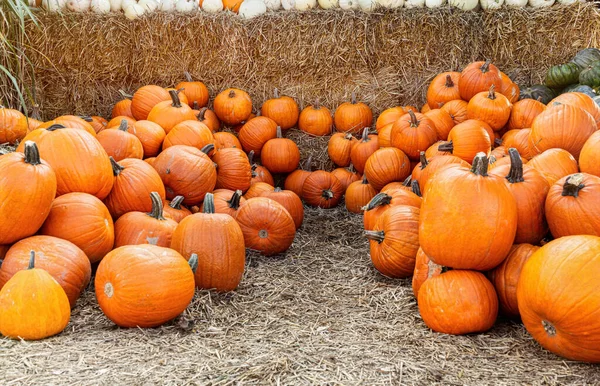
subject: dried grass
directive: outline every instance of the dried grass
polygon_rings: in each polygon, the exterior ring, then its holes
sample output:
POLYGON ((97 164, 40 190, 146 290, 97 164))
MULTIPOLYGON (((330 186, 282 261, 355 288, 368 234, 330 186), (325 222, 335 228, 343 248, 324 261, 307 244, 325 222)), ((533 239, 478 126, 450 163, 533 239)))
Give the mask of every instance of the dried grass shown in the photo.
POLYGON ((581 48, 600 45, 600 18, 594 2, 567 7, 556 6, 545 9, 503 9, 493 12, 461 12, 453 9, 382 11, 371 13, 335 11, 279 12, 247 21, 226 13, 211 15, 200 13, 195 15, 157 14, 132 22, 120 15, 66 14, 62 16, 38 13, 41 28, 28 28, 31 45, 26 51, 36 68, 38 101, 46 118, 65 113, 109 114, 111 105, 120 98, 118 88, 132 91, 144 84, 173 85, 181 80, 184 69, 208 85, 212 95, 231 85, 249 90, 257 108, 269 96, 276 85, 283 93, 293 96, 304 106, 319 97, 324 105, 334 108, 354 91, 377 112, 396 104, 419 104, 423 101, 425 86, 435 74, 445 70, 457 70, 475 59, 490 58, 502 69, 521 83, 528 84, 540 81, 549 66, 568 60, 581 48))
POLYGON ((58 336, 39 342, 18 342, 0 339, 0 364, 3 385, 122 385, 232 385, 236 384, 353 385, 427 384, 436 385, 533 385, 600 384, 600 374, 596 366, 566 361, 545 351, 536 344, 519 323, 501 321, 488 333, 459 337, 431 333, 420 319, 409 280, 390 280, 378 274, 370 262, 366 240, 361 235, 361 217, 349 214, 343 209, 329 210, 307 209, 306 222, 297 235, 294 246, 283 256, 268 258, 250 254, 244 279, 238 291, 225 295, 199 290, 183 318, 156 329, 119 329, 103 316, 97 305, 92 288, 88 290, 75 309, 67 330, 58 336))

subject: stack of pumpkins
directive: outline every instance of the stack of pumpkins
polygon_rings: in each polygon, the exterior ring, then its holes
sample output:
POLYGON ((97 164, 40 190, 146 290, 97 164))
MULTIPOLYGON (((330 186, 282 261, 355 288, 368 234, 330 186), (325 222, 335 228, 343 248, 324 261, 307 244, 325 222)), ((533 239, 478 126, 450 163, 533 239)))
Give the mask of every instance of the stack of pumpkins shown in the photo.
MULTIPOLYGON (((366 159, 364 174, 375 192, 381 189, 365 207, 364 218, 365 235, 370 241, 371 258, 375 267, 384 275, 395 278, 413 277, 413 288, 423 320, 433 330, 453 335, 487 331, 495 323, 499 310, 507 317, 520 318, 534 338, 548 349, 567 358, 600 363, 600 325, 595 315, 600 306, 599 285, 596 278, 600 273, 600 109, 588 95, 576 92, 563 93, 546 104, 534 99, 519 99, 519 88, 489 61, 472 63, 460 73, 451 72, 437 75, 427 90, 427 102, 419 114, 414 107, 399 107, 385 111, 378 119, 378 145, 366 159), (368 173, 374 163, 376 172, 368 173)), ((333 162, 341 162, 335 153, 333 162)))

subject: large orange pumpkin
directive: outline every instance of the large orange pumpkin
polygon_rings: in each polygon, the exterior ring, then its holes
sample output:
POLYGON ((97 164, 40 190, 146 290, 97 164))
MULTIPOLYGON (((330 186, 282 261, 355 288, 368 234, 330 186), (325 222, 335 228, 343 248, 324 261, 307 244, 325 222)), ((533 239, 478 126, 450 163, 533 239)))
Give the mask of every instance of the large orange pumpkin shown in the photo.
POLYGON ((572 235, 593 235, 600 236, 600 177, 584 173, 577 173, 561 178, 551 187, 546 199, 545 205, 545 209, 548 222, 552 235, 557 238, 572 235))
POLYGON ((139 327, 146 328, 159 326, 181 314, 187 307, 193 298, 195 290, 194 279, 194 273, 187 261, 177 252, 171 249, 152 245, 137 245, 118 248, 109 253, 99 264, 95 279, 95 291, 98 302, 104 314, 116 324, 122 327, 139 327))
MULTIPOLYGON (((373 116, 371 109, 364 102, 357 102, 355 93, 353 91, 351 98, 351 102, 344 102, 337 108, 334 114, 334 121, 335 127, 338 132, 357 134, 361 133, 366 128, 370 128, 372 124, 373 116)), ((343 167, 348 165, 339 165, 343 167)))
POLYGON ((287 130, 295 126, 299 118, 299 108, 295 100, 288 96, 279 96, 279 92, 276 87, 274 90, 274 98, 264 102, 261 108, 261 115, 270 118, 276 122, 277 126, 281 127, 283 130, 287 130))
POLYGON ((75 305, 77 300, 90 281, 91 275, 91 264, 84 252, 74 244, 65 240, 50 236, 33 236, 22 240, 14 244, 7 253, 3 261, 0 271, 0 289, 18 272, 27 269, 29 263, 31 251, 35 252, 37 268, 47 271, 63 288, 69 300, 72 309, 75 305))
POLYGON ((23 238, 35 234, 45 221, 50 211, 57 189, 57 181, 55 173, 45 160, 41 160, 36 143, 27 141, 24 146, 25 153, 10 153, 0 156, 0 244, 11 244, 23 238))
POLYGON ((600 128, 600 108, 592 98, 586 94, 578 92, 567 92, 569 93, 564 93, 558 96, 548 103, 548 106, 552 106, 556 103, 566 104, 578 107, 589 113, 594 119, 599 130, 600 128))
POLYGON ((600 320, 597 313, 600 308, 600 238, 595 236, 578 235, 559 238, 545 245, 532 255, 523 267, 517 289, 518 306, 523 323, 531 335, 545 348, 568 359, 597 363, 600 363, 600 320))
POLYGON ((437 75, 430 83, 427 92, 427 105, 434 109, 438 109, 447 102, 454 100, 461 99, 461 98, 458 86, 459 80, 461 74, 457 72, 444 72, 437 75))
POLYGON ((250 249, 256 250, 267 256, 281 253, 287 250, 293 242, 296 231, 295 223, 291 216, 283 206, 274 200, 264 197, 256 197, 247 200, 238 210, 235 218, 239 225, 243 234, 246 247, 250 249))
POLYGON ((220 291, 231 291, 237 288, 243 276, 245 265, 245 251, 244 236, 239 225, 231 216, 215 212, 213 195, 209 193, 206 197, 203 206, 203 212, 194 214, 185 218, 176 228, 171 243, 171 248, 177 251, 183 256, 190 256, 195 253, 198 257, 198 268, 195 274, 195 283, 198 288, 213 289, 220 291))
POLYGON ((581 151, 579 158, 579 164, 581 171, 590 174, 600 177, 600 131, 596 131, 595 133, 590 136, 584 145, 581 151))
POLYGON ((110 157, 111 156, 115 161, 120 161, 127 158, 136 158, 141 160, 144 155, 144 150, 141 141, 132 133, 128 132, 129 128, 126 120, 122 120, 120 126, 115 130, 104 130, 97 135, 97 139, 110 157))
POLYGON ((518 213, 515 200, 501 177, 487 174, 488 158, 481 152, 475 158, 471 169, 459 166, 446 168, 436 173, 430 181, 421 208, 421 217, 419 237, 421 246, 430 259, 443 266, 460 269, 488 270, 494 268, 504 260, 512 245, 516 234, 518 213))
POLYGON ((165 89, 159 86, 153 85, 147 85, 138 89, 133 95, 131 105, 131 113, 136 120, 147 120, 149 114, 153 107, 159 103, 165 101, 170 101, 171 99, 169 92, 165 89))
POLYGON ((219 119, 226 124, 230 126, 236 125, 244 121, 248 120, 252 111, 252 101, 249 95, 245 91, 233 88, 230 88, 223 91, 217 95, 213 103, 214 107, 214 111, 219 119))
POLYGON ((419 208, 407 205, 398 205, 392 207, 381 215, 377 221, 373 230, 366 230, 365 235, 370 241, 370 253, 371 259, 376 269, 381 273, 386 276, 394 278, 403 278, 411 276, 414 273, 416 256, 419 249, 419 208))
POLYGON ((502 79, 500 75, 500 72, 496 66, 492 64, 490 60, 486 60, 485 62, 481 61, 472 63, 465 67, 459 78, 458 85, 461 99, 468 101, 478 93, 489 90, 492 85, 499 91, 502 87, 502 79))
POLYGON ((426 150, 438 140, 434 122, 425 115, 409 111, 407 114, 399 118, 393 125, 391 135, 391 145, 401 150, 413 161, 419 160, 420 152, 426 150))
POLYGON ((577 162, 573 156, 567 150, 556 148, 546 150, 540 154, 533 157, 527 164, 540 172, 547 180, 551 186, 560 179, 571 174, 577 173, 579 170, 577 162))
POLYGON ((430 278, 423 283, 418 292, 418 301, 419 311, 423 320, 428 327, 437 332, 458 335, 488 331, 495 322, 498 312, 498 299, 495 289, 488 279, 480 272, 461 270, 452 270, 430 278))
POLYGON ((114 226, 112 218, 104 203, 94 196, 86 193, 73 192, 57 197, 52 203, 49 215, 40 230, 40 234, 54 236, 71 242, 80 248, 87 256, 91 263, 99 262, 114 246, 114 226))
POLYGON ((410 160, 402 150, 392 147, 382 148, 376 151, 368 158, 364 168, 364 173, 372 186, 378 191, 390 182, 405 180, 410 173, 410 160))

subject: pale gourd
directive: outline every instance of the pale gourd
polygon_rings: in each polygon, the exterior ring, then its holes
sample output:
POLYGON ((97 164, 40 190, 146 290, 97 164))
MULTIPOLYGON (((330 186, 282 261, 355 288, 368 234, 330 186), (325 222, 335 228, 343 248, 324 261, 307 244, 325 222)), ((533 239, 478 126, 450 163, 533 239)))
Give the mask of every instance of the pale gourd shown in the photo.
POLYGON ((175 8, 177 12, 184 13, 192 13, 194 10, 194 6, 195 0, 178 0, 175 8))
POLYGON ((479 8, 479 0, 448 0, 448 4, 453 7, 459 8, 459 9, 467 11, 475 10, 479 8))
POLYGON ((343 9, 343 10, 347 10, 358 9, 359 6, 358 1, 359 0, 339 0, 339 7, 343 9))
POLYGON ((249 19, 259 16, 266 13, 267 9, 266 4, 261 0, 244 0, 240 6, 238 13, 242 18, 249 19))
POLYGON ((425 5, 425 0, 406 0, 404 6, 406 8, 423 8, 425 5))
POLYGON ((124 12, 125 16, 130 20, 133 20, 138 18, 144 15, 145 11, 144 8, 137 3, 133 2, 132 4, 131 2, 126 5, 124 12))
POLYGON ((528 3, 531 7, 536 8, 541 8, 548 7, 552 6, 555 2, 555 0, 529 0, 528 3))
POLYGON ((155 0, 139 0, 138 4, 144 8, 145 12, 145 13, 149 13, 154 12, 158 9, 159 5, 159 2, 155 0))
POLYGON ((437 8, 444 6, 446 4, 446 0, 425 0, 425 6, 430 9, 437 8))
POLYGON ((202 7, 201 7, 203 11, 210 13, 215 13, 219 12, 223 10, 223 4, 222 0, 203 0, 202 7))
POLYGON ((520 8, 524 7, 528 4, 528 0, 505 0, 505 5, 509 7, 515 7, 520 8))
POLYGON ((377 0, 379 6, 383 7, 384 8, 391 9, 402 8, 404 4, 404 0, 377 0))
POLYGON ((59 12, 65 9, 67 1, 68 0, 43 0, 42 3, 42 7, 50 12, 59 12))
POLYGON ((299 11, 305 11, 317 7, 317 0, 295 0, 295 9, 299 11))
POLYGON ((498 9, 504 4, 504 0, 480 0, 480 2, 481 8, 485 10, 498 9))
POLYGON ((371 12, 376 9, 377 5, 378 5, 376 0, 358 0, 359 7, 362 11, 367 12, 371 12))
POLYGON ((176 8, 177 0, 161 0, 159 7, 159 10, 163 12, 174 12, 176 8))
POLYGON ((338 8, 340 5, 338 1, 339 0, 318 0, 319 4, 319 8, 320 7, 324 9, 329 9, 338 8))
POLYGON ((282 8, 281 0, 265 0, 265 3, 267 10, 274 11, 276 11, 282 8))
POLYGON ((295 0, 281 0, 282 8, 287 11, 295 9, 295 0))
POLYGON ((122 10, 122 0, 109 0, 110 2, 110 11, 113 12, 118 12, 122 10))
POLYGON ((581 1, 582 0, 557 0, 557 2, 563 5, 571 5, 581 1))
POLYGON ((111 4, 109 0, 91 0, 91 9, 94 13, 101 14, 105 14, 110 12, 111 10, 111 4))

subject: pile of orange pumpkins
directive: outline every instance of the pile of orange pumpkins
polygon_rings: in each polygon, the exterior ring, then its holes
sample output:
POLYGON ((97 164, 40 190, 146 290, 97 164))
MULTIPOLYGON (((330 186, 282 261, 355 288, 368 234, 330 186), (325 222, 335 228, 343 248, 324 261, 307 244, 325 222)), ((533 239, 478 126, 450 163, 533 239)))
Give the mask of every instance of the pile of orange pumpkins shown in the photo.
POLYGON ((70 309, 90 280, 92 264, 99 263, 95 279, 96 296, 103 313, 120 327, 156 327, 182 313, 193 298, 195 287, 231 292, 240 284, 244 271, 246 247, 269 256, 287 251, 304 219, 304 204, 325 209, 335 207, 343 200, 348 211, 362 215, 374 267, 391 278, 413 277, 413 288, 423 320, 434 331, 459 334, 487 331, 495 323, 499 310, 507 317, 520 318, 537 341, 550 350, 568 358, 599 363, 600 324, 594 316, 600 305, 600 292, 595 278, 600 274, 600 115, 600 109, 588 95, 565 92, 546 105, 535 99, 519 99, 519 87, 489 61, 471 63, 461 72, 440 73, 429 85, 426 104, 419 110, 413 106, 397 106, 380 113, 373 128, 373 111, 354 96, 332 112, 318 102, 301 110, 295 100, 276 91, 255 116, 252 101, 247 92, 233 88, 220 92, 209 105, 209 92, 203 83, 189 79, 169 89, 154 85, 144 86, 115 105, 110 121, 99 117, 62 116, 45 123, 11 109, 0 109, 0 142, 19 142, 17 152, 0 156, 0 258, 0 332, 7 336, 36 340, 59 332, 68 324, 70 309), (310 136, 330 136, 327 152, 337 169, 312 171, 310 157, 301 167, 299 147, 285 134, 296 127, 310 136), (43 310, 33 317, 30 309, 43 310))

